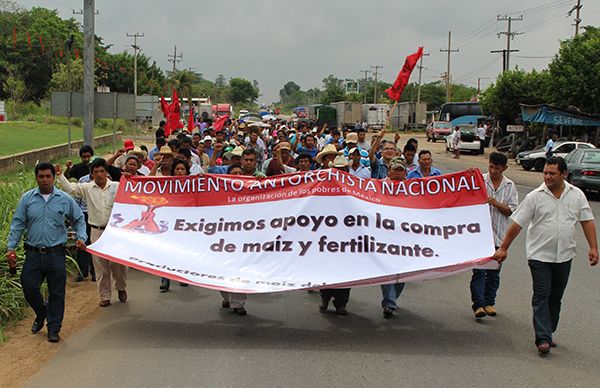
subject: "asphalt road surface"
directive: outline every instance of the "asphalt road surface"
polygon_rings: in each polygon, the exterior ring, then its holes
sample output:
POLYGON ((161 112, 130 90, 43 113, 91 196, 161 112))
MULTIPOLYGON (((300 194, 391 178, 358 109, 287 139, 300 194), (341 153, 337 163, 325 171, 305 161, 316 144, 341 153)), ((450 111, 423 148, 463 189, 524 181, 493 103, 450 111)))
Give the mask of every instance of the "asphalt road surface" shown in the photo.
MULTIPOLYGON (((470 306, 469 273, 437 280, 407 284, 399 302, 399 309, 394 319, 386 320, 382 317, 379 286, 352 289, 348 317, 318 313, 319 295, 302 292, 250 295, 247 302, 248 316, 241 317, 221 308, 219 292, 193 287, 182 288, 174 281, 168 294, 158 293, 159 278, 131 270, 128 290, 130 299, 126 304, 116 303, 103 310, 97 321, 62 343, 59 353, 28 382, 28 387, 179 387, 186 386, 217 387, 430 386, 599 387, 600 337, 596 334, 600 315, 600 268, 590 268, 587 262, 587 244, 579 227, 577 241, 579 249, 564 299, 561 320, 556 338, 560 345, 545 358, 539 357, 534 345, 531 318, 531 279, 524 253, 524 232, 514 243, 501 275, 501 284, 497 301, 498 316, 475 321, 470 306)), ((600 214, 600 203, 591 201, 597 219, 600 214)), ((532 188, 519 186, 519 199, 532 188)))

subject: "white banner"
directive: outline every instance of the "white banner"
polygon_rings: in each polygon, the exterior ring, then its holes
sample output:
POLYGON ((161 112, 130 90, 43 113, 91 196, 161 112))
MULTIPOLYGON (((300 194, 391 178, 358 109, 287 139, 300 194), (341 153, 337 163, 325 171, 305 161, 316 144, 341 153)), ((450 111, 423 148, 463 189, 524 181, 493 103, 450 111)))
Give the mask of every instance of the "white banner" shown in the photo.
POLYGON ((439 277, 483 265, 496 266, 489 258, 494 250, 489 212, 481 174, 465 173, 405 182, 404 186, 388 181, 362 180, 341 172, 327 173, 322 181, 296 183, 297 173, 276 180, 263 180, 258 188, 254 180, 206 175, 199 178, 130 178, 121 182, 110 223, 100 239, 89 248, 91 253, 158 275, 208 288, 249 293, 281 291, 308 288, 336 287, 386 283, 439 277), (236 192, 235 179, 241 184, 236 192), (220 185, 210 185, 210 178, 220 185))

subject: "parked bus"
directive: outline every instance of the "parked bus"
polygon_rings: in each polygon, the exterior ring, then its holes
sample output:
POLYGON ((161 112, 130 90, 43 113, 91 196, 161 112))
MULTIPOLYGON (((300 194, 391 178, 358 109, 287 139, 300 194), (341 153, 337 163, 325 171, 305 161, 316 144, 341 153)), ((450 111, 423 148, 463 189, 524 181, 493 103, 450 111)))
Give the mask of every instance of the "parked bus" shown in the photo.
POLYGON ((459 117, 466 116, 483 116, 483 114, 480 103, 476 102, 450 102, 442 105, 439 115, 439 121, 445 121, 450 122, 459 117))

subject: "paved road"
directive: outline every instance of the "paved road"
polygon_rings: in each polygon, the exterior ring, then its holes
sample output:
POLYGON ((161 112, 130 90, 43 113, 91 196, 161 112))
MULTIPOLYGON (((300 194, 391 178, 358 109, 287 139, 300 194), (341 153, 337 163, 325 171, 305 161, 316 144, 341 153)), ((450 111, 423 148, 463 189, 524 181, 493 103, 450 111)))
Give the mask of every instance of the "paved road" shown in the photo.
MULTIPOLYGON (((188 386, 221 387, 424 386, 466 387, 471 386, 544 386, 597 387, 600 376, 600 338, 597 334, 597 324, 600 320, 600 268, 590 270, 586 260, 585 239, 579 230, 577 237, 580 253, 575 261, 565 297, 561 323, 557 335, 559 346, 546 358, 539 358, 533 343, 530 300, 531 281, 524 253, 524 235, 518 238, 503 269, 498 302, 499 316, 476 322, 470 309, 469 273, 433 281, 408 284, 401 298, 398 315, 390 320, 383 320, 379 306, 380 292, 377 287, 352 289, 349 315, 321 314, 317 311, 318 295, 299 292, 250 296, 247 305, 249 315, 241 318, 221 309, 218 292, 193 287, 181 288, 175 283, 170 293, 158 293, 159 279, 137 271, 130 272, 129 303, 117 303, 105 310, 97 321, 62 343, 59 353, 28 382, 29 387, 129 387, 134 386, 153 387, 188 386)), ((592 206, 596 217, 600 216, 600 204, 593 201, 592 206)), ((520 185, 520 199, 531 189, 520 185)))

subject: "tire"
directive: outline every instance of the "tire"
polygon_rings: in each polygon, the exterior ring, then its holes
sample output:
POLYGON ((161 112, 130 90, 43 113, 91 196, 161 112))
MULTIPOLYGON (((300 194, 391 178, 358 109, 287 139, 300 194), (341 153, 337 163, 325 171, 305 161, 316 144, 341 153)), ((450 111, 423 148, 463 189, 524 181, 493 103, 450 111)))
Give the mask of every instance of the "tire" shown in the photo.
POLYGON ((534 163, 533 168, 538 172, 542 172, 546 161, 545 159, 537 159, 534 163))
POLYGON ((524 170, 529 171, 534 167, 530 164, 526 163, 521 165, 524 170))
POLYGON ((434 142, 435 144, 436 140, 435 136, 434 135, 432 138, 432 142, 434 142))

